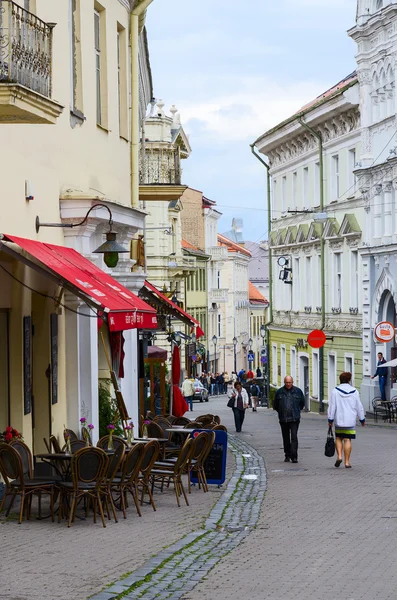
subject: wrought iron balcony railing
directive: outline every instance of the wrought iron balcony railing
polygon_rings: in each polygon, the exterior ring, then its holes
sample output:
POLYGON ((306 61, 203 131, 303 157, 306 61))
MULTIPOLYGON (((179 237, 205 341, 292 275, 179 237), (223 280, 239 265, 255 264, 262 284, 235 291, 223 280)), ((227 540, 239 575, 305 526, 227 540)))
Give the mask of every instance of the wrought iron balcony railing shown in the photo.
POLYGON ((140 184, 155 185, 163 184, 170 185, 181 185, 181 174, 180 159, 178 151, 174 148, 170 149, 161 149, 146 150, 145 157, 140 162, 140 184))
POLYGON ((0 0, 0 82, 20 84, 49 98, 52 92, 51 74, 52 60, 52 35, 53 25, 48 24, 10 0, 0 0))

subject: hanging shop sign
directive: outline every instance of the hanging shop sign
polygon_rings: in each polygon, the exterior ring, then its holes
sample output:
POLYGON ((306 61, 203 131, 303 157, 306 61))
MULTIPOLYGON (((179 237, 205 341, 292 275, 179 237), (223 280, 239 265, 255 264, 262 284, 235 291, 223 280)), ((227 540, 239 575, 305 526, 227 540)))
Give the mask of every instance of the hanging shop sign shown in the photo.
POLYGON ((384 342, 389 342, 393 340, 395 335, 395 327, 390 322, 384 321, 377 324, 374 329, 374 335, 377 341, 384 342))
POLYGON ((326 337, 325 333, 321 330, 314 330, 309 333, 307 340, 309 344, 312 348, 320 348, 324 346, 326 342, 326 337))

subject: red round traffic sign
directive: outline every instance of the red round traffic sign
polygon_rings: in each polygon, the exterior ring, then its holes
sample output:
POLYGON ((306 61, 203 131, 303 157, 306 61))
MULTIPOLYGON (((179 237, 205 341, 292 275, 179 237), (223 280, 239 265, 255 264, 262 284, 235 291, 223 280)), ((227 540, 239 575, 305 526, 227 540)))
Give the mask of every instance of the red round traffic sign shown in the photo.
POLYGON ((307 339, 310 346, 314 348, 319 348, 323 346, 326 342, 326 337, 325 333, 321 330, 314 330, 309 333, 309 334, 307 339))

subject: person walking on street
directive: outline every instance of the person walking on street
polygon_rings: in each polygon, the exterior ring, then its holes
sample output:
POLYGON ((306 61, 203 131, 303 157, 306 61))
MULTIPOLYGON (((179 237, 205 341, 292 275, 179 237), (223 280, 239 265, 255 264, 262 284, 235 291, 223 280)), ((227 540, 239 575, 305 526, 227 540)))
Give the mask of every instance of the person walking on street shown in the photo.
POLYGON ((342 462, 342 451, 344 455, 346 469, 351 467, 350 458, 352 447, 351 440, 356 438, 356 418, 358 416, 362 426, 365 426, 365 413, 357 390, 350 384, 352 375, 348 372, 344 372, 340 374, 340 385, 333 389, 328 409, 328 422, 331 428, 335 422, 335 442, 337 454, 337 459, 335 463, 335 467, 339 467, 342 462))
POLYGON ((249 379, 253 379, 255 375, 254 374, 251 368, 250 368, 247 373, 247 377, 248 381, 249 379))
POLYGON ((284 462, 298 463, 298 432, 300 421, 300 413, 305 405, 305 399, 301 389, 293 385, 293 378, 289 375, 284 378, 284 386, 277 390, 273 404, 273 409, 277 411, 279 419, 282 434, 285 457, 284 462))
POLYGON ((250 387, 251 400, 252 406, 252 410, 253 412, 257 412, 257 408, 259 400, 260 390, 259 386, 255 383, 252 383, 250 387))
POLYGON ((377 356, 378 356, 377 369, 375 374, 370 379, 374 379, 377 375, 379 379, 379 385, 381 396, 382 401, 386 401, 386 387, 388 371, 388 367, 381 367, 386 361, 383 356, 383 352, 379 352, 377 356))
POLYGON ((194 385, 193 381, 186 376, 184 381, 182 385, 182 393, 189 407, 190 407, 190 411, 193 411, 193 399, 195 391, 194 385))
POLYGON ((260 378, 261 376, 262 378, 262 372, 260 368, 261 367, 257 367, 256 372, 256 377, 260 378))
POLYGON ((235 424, 236 432, 241 432, 242 425, 245 417, 245 411, 248 407, 249 403, 248 395, 246 391, 242 386, 240 382, 235 382, 233 390, 230 397, 234 400, 234 406, 232 407, 234 415, 235 424))

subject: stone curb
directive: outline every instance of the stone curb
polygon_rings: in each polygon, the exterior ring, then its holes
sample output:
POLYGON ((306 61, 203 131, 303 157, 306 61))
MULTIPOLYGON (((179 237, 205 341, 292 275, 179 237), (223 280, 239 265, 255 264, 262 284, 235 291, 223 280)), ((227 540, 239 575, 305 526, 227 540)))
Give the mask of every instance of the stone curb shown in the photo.
POLYGON ((143 566, 99 593, 90 597, 90 600, 133 599, 153 600, 157 598, 173 600, 180 599, 187 592, 191 591, 225 555, 235 548, 249 533, 259 520, 260 509, 266 490, 266 474, 264 461, 257 451, 242 440, 229 434, 229 449, 235 454, 236 468, 224 492, 206 519, 204 529, 190 533, 146 562, 143 566))

